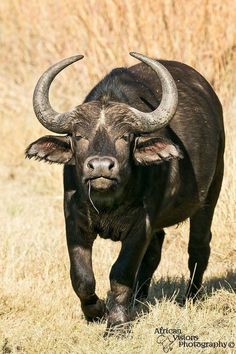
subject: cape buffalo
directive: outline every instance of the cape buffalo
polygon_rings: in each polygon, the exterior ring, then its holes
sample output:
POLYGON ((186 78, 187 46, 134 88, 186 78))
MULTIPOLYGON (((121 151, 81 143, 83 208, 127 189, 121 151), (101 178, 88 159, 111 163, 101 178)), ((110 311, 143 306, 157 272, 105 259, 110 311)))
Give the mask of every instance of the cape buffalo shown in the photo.
POLYGON ((83 312, 87 320, 94 320, 102 317, 106 312, 106 306, 95 292, 95 281, 92 265, 92 249, 93 243, 98 234, 103 238, 109 238, 114 241, 121 241, 121 250, 110 272, 110 282, 113 304, 108 314, 108 328, 127 322, 129 318, 127 307, 134 289, 138 289, 137 298, 146 298, 151 279, 160 261, 165 228, 190 218, 189 259, 190 281, 187 291, 187 297, 194 298, 199 291, 210 254, 211 226, 215 206, 220 192, 223 174, 224 133, 221 103, 209 83, 194 69, 180 62, 162 60, 158 61, 136 53, 130 54, 142 62, 128 68, 117 68, 113 70, 94 87, 81 105, 68 112, 58 114, 51 106, 49 100, 49 89, 52 81, 58 73, 69 65, 84 57, 80 55, 65 59, 49 68, 39 79, 34 92, 33 103, 35 114, 41 124, 53 132, 66 135, 48 135, 40 138, 26 148, 26 157, 56 163, 64 164, 64 208, 67 240, 71 267, 71 279, 74 290, 80 299, 83 312))

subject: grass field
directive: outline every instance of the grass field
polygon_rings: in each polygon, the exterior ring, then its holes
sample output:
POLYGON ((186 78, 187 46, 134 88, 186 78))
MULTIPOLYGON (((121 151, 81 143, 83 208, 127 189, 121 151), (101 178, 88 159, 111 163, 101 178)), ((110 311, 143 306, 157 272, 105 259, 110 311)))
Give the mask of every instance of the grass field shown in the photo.
MULTIPOLYGON (((152 0, 146 1, 82 0, 45 1, 8 0, 0 2, 0 42, 1 46, 0 67, 0 104, 1 142, 0 190, 2 202, 0 208, 0 351, 4 353, 151 353, 161 353, 168 349, 161 344, 155 329, 160 327, 180 329, 184 335, 198 336, 199 342, 226 342, 226 348, 204 348, 180 347, 177 342, 173 343, 172 353, 235 353, 232 342, 236 343, 236 298, 235 294, 236 280, 235 270, 236 258, 236 181, 235 177, 236 161, 236 2, 228 0, 221 2, 215 0, 191 1, 152 0), (34 117, 31 100, 34 86, 41 73, 51 64, 62 58, 77 54, 85 54, 85 59, 59 75, 52 87, 51 102, 56 109, 64 111, 80 103, 89 89, 113 67, 134 64, 135 60, 128 55, 129 51, 135 51, 155 57, 179 60, 194 66, 209 80, 216 90, 223 104, 227 139, 225 161, 226 168, 223 187, 216 211, 213 226, 212 252, 204 283, 203 291, 206 296, 194 306, 190 302, 182 308, 174 301, 183 295, 188 278, 187 259, 188 223, 168 229, 163 251, 163 257, 150 289, 149 302, 138 308, 131 335, 122 339, 113 337, 105 340, 103 334, 106 324, 87 324, 82 315, 79 302, 72 289, 69 278, 69 264, 66 246, 62 206, 62 167, 24 160, 24 149, 31 142, 47 132, 34 117)), ((119 249, 119 245, 99 238, 95 241, 94 262, 98 293, 104 299, 109 289, 108 275, 119 249)))

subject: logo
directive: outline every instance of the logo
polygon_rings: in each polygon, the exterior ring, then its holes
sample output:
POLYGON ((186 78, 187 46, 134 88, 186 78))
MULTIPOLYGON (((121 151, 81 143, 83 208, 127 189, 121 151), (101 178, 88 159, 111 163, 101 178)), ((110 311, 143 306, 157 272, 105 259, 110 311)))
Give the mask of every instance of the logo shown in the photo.
POLYGON ((155 329, 156 339, 157 342, 162 348, 165 353, 169 353, 176 346, 184 348, 203 348, 201 349, 210 348, 222 348, 224 349, 229 348, 231 349, 235 347, 235 343, 233 341, 229 342, 224 341, 220 340, 216 341, 202 341, 198 335, 193 335, 183 334, 181 329, 177 328, 169 328, 159 327, 155 329))

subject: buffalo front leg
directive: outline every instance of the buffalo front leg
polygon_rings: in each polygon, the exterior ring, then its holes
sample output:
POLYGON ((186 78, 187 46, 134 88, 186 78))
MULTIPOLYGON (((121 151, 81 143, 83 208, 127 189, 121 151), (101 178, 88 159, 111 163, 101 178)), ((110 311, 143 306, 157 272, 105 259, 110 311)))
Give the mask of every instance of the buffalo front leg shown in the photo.
POLYGON ((106 310, 104 302, 99 299, 95 292, 95 279, 92 267, 92 248, 96 235, 91 229, 89 218, 89 210, 83 209, 80 213, 79 208, 78 196, 76 194, 75 171, 74 166, 65 166, 64 171, 64 212, 66 227, 67 242, 70 260, 70 272, 72 285, 75 292, 80 299, 82 310, 87 320, 91 321, 101 318, 105 314, 106 310))
POLYGON ((112 306, 109 313, 107 327, 110 328, 124 323, 129 321, 128 310, 129 302, 133 292, 136 278, 140 264, 150 241, 150 236, 146 232, 146 226, 136 229, 123 240, 121 250, 119 255, 111 270, 110 275, 111 294, 112 300, 112 306))
POLYGON ((92 247, 85 248, 78 245, 68 243, 69 254, 70 258, 71 267, 70 272, 72 285, 75 292, 80 299, 81 303, 81 307, 86 319, 90 321, 98 320, 104 316, 106 311, 105 303, 99 299, 95 292, 95 279, 92 267, 92 247))

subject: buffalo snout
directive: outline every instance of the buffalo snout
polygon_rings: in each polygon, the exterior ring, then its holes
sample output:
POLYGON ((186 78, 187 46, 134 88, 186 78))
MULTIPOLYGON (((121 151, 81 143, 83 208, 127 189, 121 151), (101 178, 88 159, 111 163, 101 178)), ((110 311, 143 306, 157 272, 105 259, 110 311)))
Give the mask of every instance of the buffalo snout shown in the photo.
POLYGON ((109 188, 115 183, 119 182, 119 168, 118 161, 114 157, 108 156, 89 156, 84 163, 84 183, 91 181, 91 185, 96 189, 104 189, 109 188))
POLYGON ((86 162, 87 166, 85 166, 90 172, 92 171, 99 174, 103 175, 104 174, 109 174, 115 168, 117 168, 117 160, 112 157, 100 157, 96 156, 98 157, 93 157, 88 159, 86 162))

